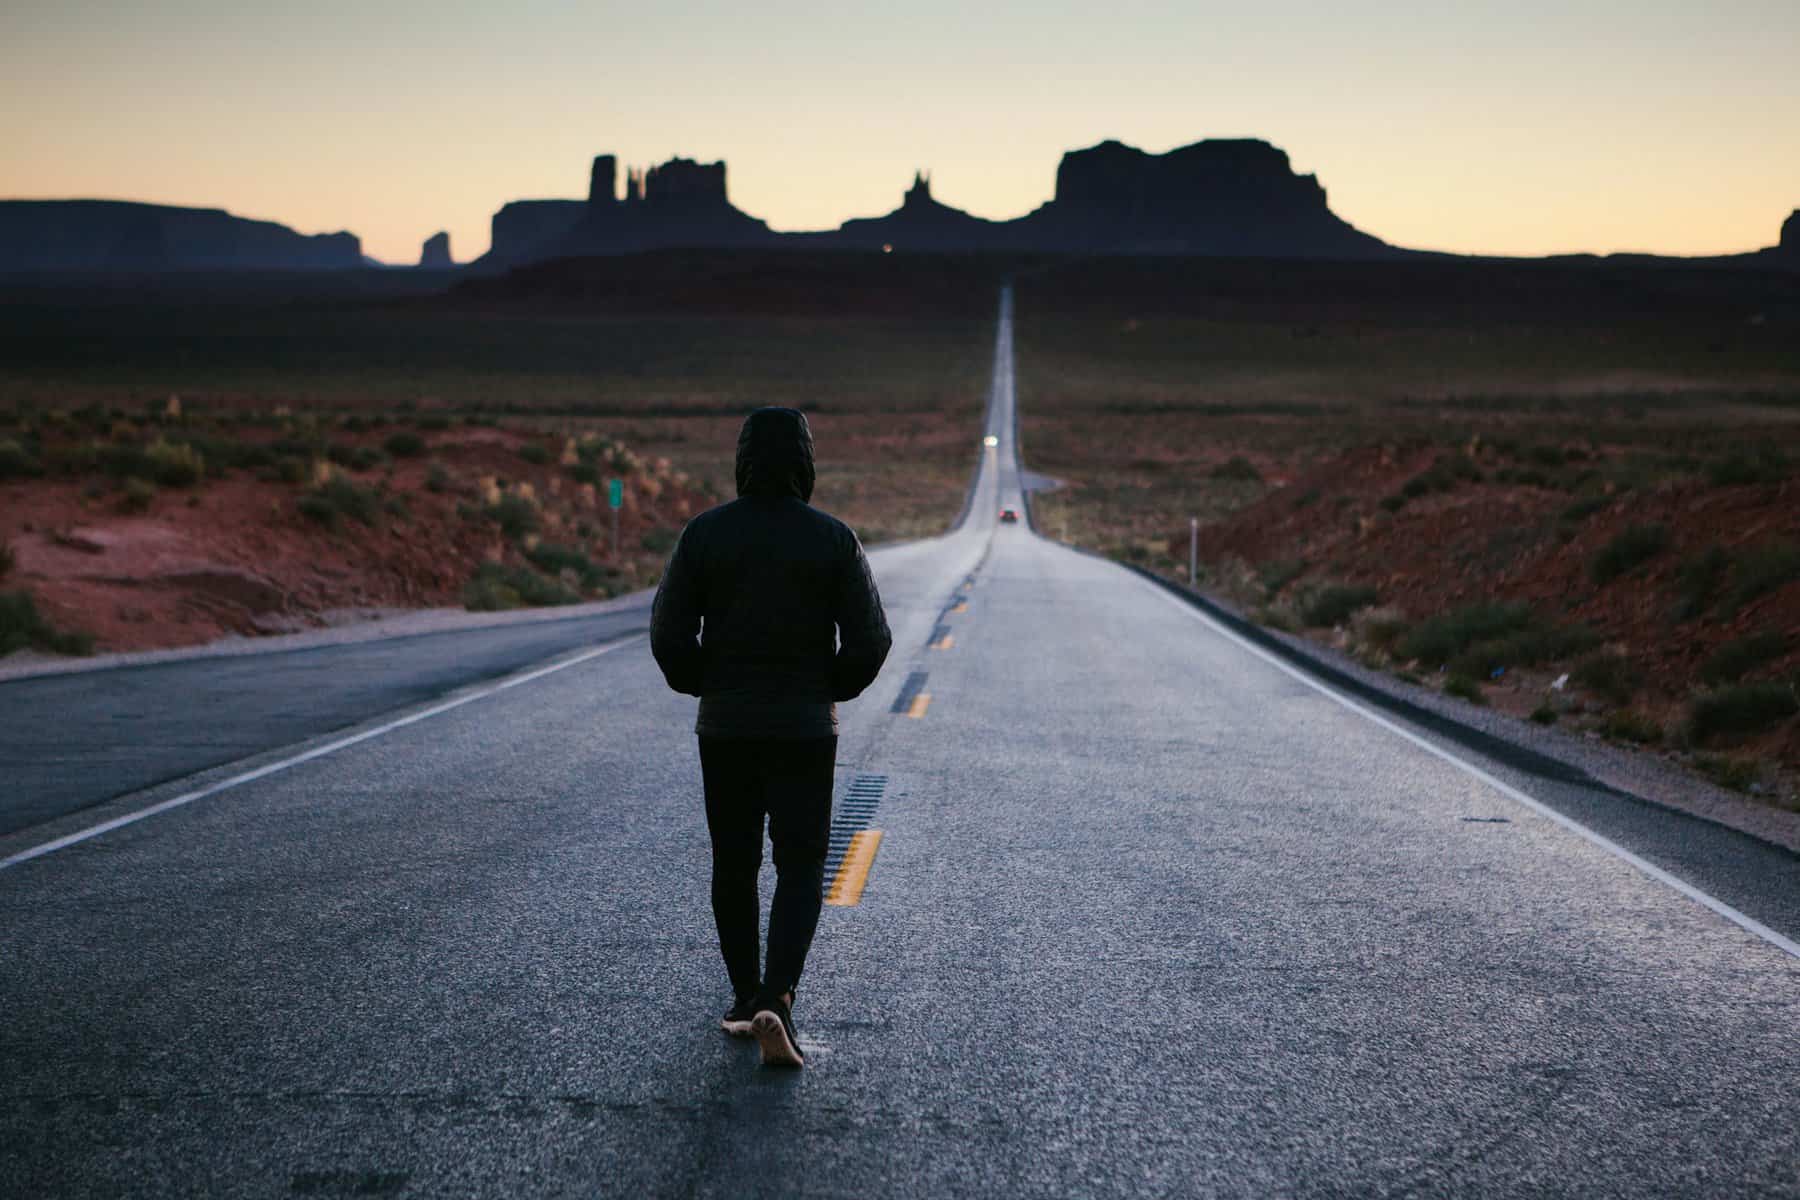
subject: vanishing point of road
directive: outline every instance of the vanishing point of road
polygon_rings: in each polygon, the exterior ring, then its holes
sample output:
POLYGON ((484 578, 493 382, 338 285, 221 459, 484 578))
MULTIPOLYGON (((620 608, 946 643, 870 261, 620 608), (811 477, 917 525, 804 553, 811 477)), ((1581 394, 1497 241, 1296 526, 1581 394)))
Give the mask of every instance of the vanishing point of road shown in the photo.
POLYGON ((727 998, 713 936, 691 700, 667 692, 647 652, 642 599, 596 617, 296 652, 110 669, 0 685, 0 1196, 1800 1196, 1800 873, 1794 856, 1708 823, 1476 752, 1338 691, 1146 579, 996 519, 1020 494, 1009 296, 1002 298, 984 449, 965 517, 952 533, 872 555, 897 638, 888 668, 867 696, 843 708, 834 892, 796 1009, 809 1067, 776 1074, 715 1026, 727 998))

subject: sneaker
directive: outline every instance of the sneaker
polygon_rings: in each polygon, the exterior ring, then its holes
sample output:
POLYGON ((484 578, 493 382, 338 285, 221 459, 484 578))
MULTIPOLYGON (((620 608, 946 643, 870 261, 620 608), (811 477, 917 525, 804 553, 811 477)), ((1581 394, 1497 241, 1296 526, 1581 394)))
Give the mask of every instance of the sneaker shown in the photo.
POLYGON ((758 1040, 762 1065, 798 1068, 804 1066, 804 1056, 800 1048, 789 1005, 778 996, 765 998, 757 1002, 752 1020, 752 1035, 758 1040))
POLYGON ((756 1010, 754 1002, 751 998, 744 998, 737 1001, 723 1016, 720 1023, 722 1029, 731 1036, 747 1038, 752 1036, 752 1025, 756 1010))

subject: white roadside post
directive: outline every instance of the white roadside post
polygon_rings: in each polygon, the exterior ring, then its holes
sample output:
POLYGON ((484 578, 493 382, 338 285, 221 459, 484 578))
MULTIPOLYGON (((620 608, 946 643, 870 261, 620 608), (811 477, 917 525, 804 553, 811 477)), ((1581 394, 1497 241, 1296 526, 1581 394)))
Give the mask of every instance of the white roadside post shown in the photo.
POLYGON ((1190 517, 1190 544, 1189 567, 1189 579, 1190 587, 1197 587, 1197 538, 1198 522, 1197 517, 1190 517))

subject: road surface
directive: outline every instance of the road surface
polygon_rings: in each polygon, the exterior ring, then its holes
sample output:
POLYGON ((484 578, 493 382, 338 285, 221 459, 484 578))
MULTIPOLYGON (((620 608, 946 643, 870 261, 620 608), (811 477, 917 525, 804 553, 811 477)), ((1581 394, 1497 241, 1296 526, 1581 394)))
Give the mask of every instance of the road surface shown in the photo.
POLYGON ((207 745, 207 718, 176 715, 219 663, 121 679, 112 738, 89 727, 109 688, 0 690, 0 716, 36 709, 35 743, 64 703, 84 762, 8 769, 7 812, 43 808, 0 840, 0 1195, 1145 1196, 1800 1195, 1800 948, 1795 859, 1714 826, 1476 755, 1326 690, 1129 572, 994 521, 1000 506, 1019 506, 1009 302, 1003 302, 985 450, 967 519, 955 533, 874 556, 897 639, 884 676, 842 715, 841 820, 881 835, 857 904, 827 909, 796 1012, 810 1064, 802 1074, 768 1072, 715 1025, 728 999, 711 927, 691 700, 668 693, 628 617, 505 677, 454 663, 497 652, 477 635, 393 648, 384 668, 271 660, 227 681, 251 712, 231 746, 207 745), (323 677, 318 708, 280 738, 290 668, 323 677), (347 708, 328 696, 341 666, 365 680, 347 708), (153 737, 203 746, 191 761, 145 744, 153 737))

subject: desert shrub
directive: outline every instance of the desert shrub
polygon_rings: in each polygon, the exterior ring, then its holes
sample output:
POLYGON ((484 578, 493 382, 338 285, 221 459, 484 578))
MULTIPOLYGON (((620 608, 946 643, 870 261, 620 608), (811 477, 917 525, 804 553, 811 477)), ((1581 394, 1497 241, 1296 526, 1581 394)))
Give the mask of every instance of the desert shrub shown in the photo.
POLYGON ((1559 720, 1559 715, 1556 709, 1548 703, 1541 703, 1530 712, 1528 719, 1538 725, 1547 726, 1555 724, 1559 720))
POLYGON ((1227 460, 1214 466, 1209 473, 1210 477, 1217 480, 1253 483, 1261 483, 1263 478, 1259 470, 1241 455, 1235 455, 1227 460))
POLYGON ((1418 660, 1434 665, 1441 665, 1471 645, 1525 630, 1533 624, 1534 618, 1529 606, 1523 604, 1482 603, 1472 605, 1430 618, 1416 625, 1399 640, 1398 651, 1405 658, 1418 660))
POLYGON ((1534 468, 1503 468, 1495 472, 1494 479, 1500 483, 1549 489, 1555 485, 1547 472, 1534 468))
POLYGON ((1280 632, 1289 633, 1294 632, 1294 626, 1290 614, 1282 609, 1263 605, 1252 609, 1249 614, 1252 621, 1266 628, 1280 632))
POLYGON ((1435 492, 1450 492, 1461 482, 1482 482, 1483 475, 1472 459, 1465 454, 1441 455, 1430 468, 1407 481, 1400 490, 1400 495, 1406 499, 1411 499, 1435 492))
POLYGON ((127 512, 142 512, 148 510, 158 493, 156 485, 146 480, 133 477, 125 481, 118 504, 120 509, 127 512))
POLYGON ((86 655, 93 651, 92 637, 82 633, 56 630, 42 617, 30 593, 21 591, 0 592, 0 656, 29 648, 67 655, 86 655))
POLYGON ((1602 732, 1609 736, 1641 744, 1652 744, 1661 740, 1663 731, 1659 723, 1646 715, 1631 709, 1620 709, 1608 714, 1601 723, 1602 732))
POLYGON ((337 423, 339 428, 352 433, 361 433, 369 431, 372 427, 370 419, 360 414, 353 413, 340 417, 337 423))
POLYGON ((1478 640, 1451 657, 1447 662, 1448 671, 1476 678, 1490 678, 1498 669, 1526 667, 1567 657, 1590 648, 1599 638, 1584 625, 1554 627, 1528 627, 1496 637, 1478 640))
POLYGON ((528 568, 484 562, 465 586, 463 596, 464 606, 471 611, 494 611, 529 606, 548 606, 578 603, 582 597, 558 581, 547 578, 528 568))
POLYGON ((417 428, 424 432, 445 432, 451 427, 451 418, 444 414, 426 414, 418 417, 416 421, 417 428))
POLYGON ((1463 699, 1477 705, 1485 705, 1487 701, 1479 683, 1470 677, 1459 674, 1451 674, 1445 681, 1442 689, 1445 694, 1463 699))
POLYGON ((1559 520, 1571 524, 1580 522, 1609 506, 1612 502, 1610 496, 1596 495, 1577 499, 1565 507, 1559 514, 1559 520))
POLYGON ((1694 764, 1701 773, 1714 782, 1729 789, 1742 792, 1747 791, 1757 780, 1761 772, 1759 764, 1755 760, 1703 753, 1694 756, 1694 764))
POLYGON ((189 434, 181 437, 180 442, 189 447, 200 456, 206 467, 219 472, 233 470, 256 470, 271 467, 277 459, 277 453, 265 442, 223 437, 212 437, 189 434))
POLYGON ((1377 589, 1367 586, 1329 585, 1303 598, 1299 610, 1300 618, 1308 627, 1326 627, 1340 625, 1356 612, 1375 603, 1377 599, 1377 589))
POLYGON ((592 485, 598 485, 601 479, 600 471, 593 463, 582 461, 570 465, 567 469, 569 475, 575 482, 592 485))
POLYGON ((1597 584, 1607 583, 1662 552, 1668 544, 1668 529, 1660 524, 1652 523, 1630 526, 1623 530, 1602 547, 1589 564, 1589 574, 1597 584))
POLYGON ((1728 612, 1734 612, 1745 604, 1800 577, 1800 545, 1785 541, 1770 541, 1746 548, 1738 557, 1733 574, 1734 584, 1727 605, 1728 612))
POLYGON ((1626 656, 1615 651, 1605 651, 1588 656, 1578 663, 1570 674, 1574 682, 1611 703, 1621 705, 1627 703, 1641 686, 1643 675, 1641 668, 1626 656))
POLYGON ((358 446, 350 454, 348 464, 354 471, 365 472, 385 464, 389 461, 388 456, 378 448, 371 446, 358 446))
POLYGON ((524 551, 525 557, 538 569, 553 575, 570 572, 579 578, 584 587, 592 587, 601 581, 604 573, 592 563, 586 554, 575 548, 547 542, 541 542, 524 551))
POLYGON ((1606 474, 1619 492, 1654 488, 1666 481, 1696 474, 1702 465, 1691 456, 1637 453, 1611 464, 1606 474))
POLYGON ((1688 719, 1689 734, 1695 742, 1702 743, 1721 735, 1747 735, 1766 729, 1800 712, 1800 699, 1796 698, 1794 686, 1784 683, 1749 683, 1728 686, 1696 697, 1690 704, 1688 719))
POLYGON ((435 494, 441 494, 451 489, 451 478, 447 469, 443 463, 435 461, 428 466, 425 484, 427 490, 435 494))
POLYGON ((328 456, 328 448, 315 439, 288 437, 274 439, 267 444, 269 450, 278 460, 283 457, 293 457, 309 462, 315 458, 328 456))
POLYGON ((329 479, 301 496, 297 504, 300 512, 311 519, 336 529, 345 516, 365 525, 373 525, 382 508, 380 498, 370 489, 362 487, 339 475, 333 474, 329 479))
POLYGON ((167 488, 184 488, 190 484, 197 484, 205 473, 205 462, 192 446, 166 442, 159 438, 146 446, 115 446, 103 443, 88 448, 92 454, 91 462, 116 479, 148 479, 167 488))
POLYGON ((1736 452, 1710 465, 1707 471, 1707 479, 1712 485, 1720 487, 1775 483, 1783 481, 1791 473, 1791 463, 1778 448, 1766 446, 1751 452, 1736 452))
POLYGON ((2 439, 0 443, 0 480, 35 477, 43 474, 44 468, 37 458, 14 439, 2 439))
POLYGON ((540 513, 537 505, 525 497, 515 493, 509 493, 502 496, 497 503, 489 506, 485 511, 485 515, 500 526, 504 534, 510 538, 521 538, 536 531, 540 524, 540 513))
POLYGON ((653 528, 645 532, 640 539, 640 543, 644 550, 661 555, 672 551, 679 537, 679 531, 665 528, 653 528))
POLYGON ((285 484, 297 484, 305 482, 310 475, 310 463, 308 459, 291 455, 283 455, 277 461, 273 469, 275 478, 285 484))
POLYGON ((1360 643, 1391 654, 1399 641, 1409 629, 1409 623, 1403 613, 1394 608, 1384 607, 1372 609, 1365 608, 1355 613, 1351 619, 1353 637, 1360 643))
POLYGON ((1305 572, 1308 565, 1303 559, 1273 560, 1258 567, 1258 578, 1266 594, 1271 597, 1278 593, 1291 582, 1305 572))
POLYGON ((16 558, 15 553, 10 543, 0 538, 0 578, 4 577, 11 572, 16 564, 16 558))
POLYGON ((344 467, 349 467, 356 448, 352 444, 337 442, 326 443, 323 449, 323 457, 332 464, 344 467))
POLYGON ((1724 548, 1716 546, 1684 559, 1678 570, 1676 583, 1678 600, 1672 615, 1677 622, 1693 619, 1705 613, 1712 603, 1731 566, 1731 556, 1724 548))
POLYGON ((550 453, 543 445, 533 442, 527 442, 519 447, 518 454, 524 460, 535 465, 543 465, 548 463, 550 459, 550 453))
POLYGON ((1378 504, 1384 511, 1396 512, 1405 506, 1407 498, 1398 494, 1391 494, 1381 499, 1378 504))
POLYGON ((1777 631, 1764 631, 1728 641, 1717 648, 1702 665, 1699 672, 1701 680, 1710 685, 1736 682, 1749 672, 1764 664, 1780 658, 1788 648, 1788 636, 1777 631))
POLYGON ((388 436, 382 444, 387 454, 395 458, 415 457, 424 453, 426 446, 424 439, 418 434, 410 431, 398 431, 388 436))

